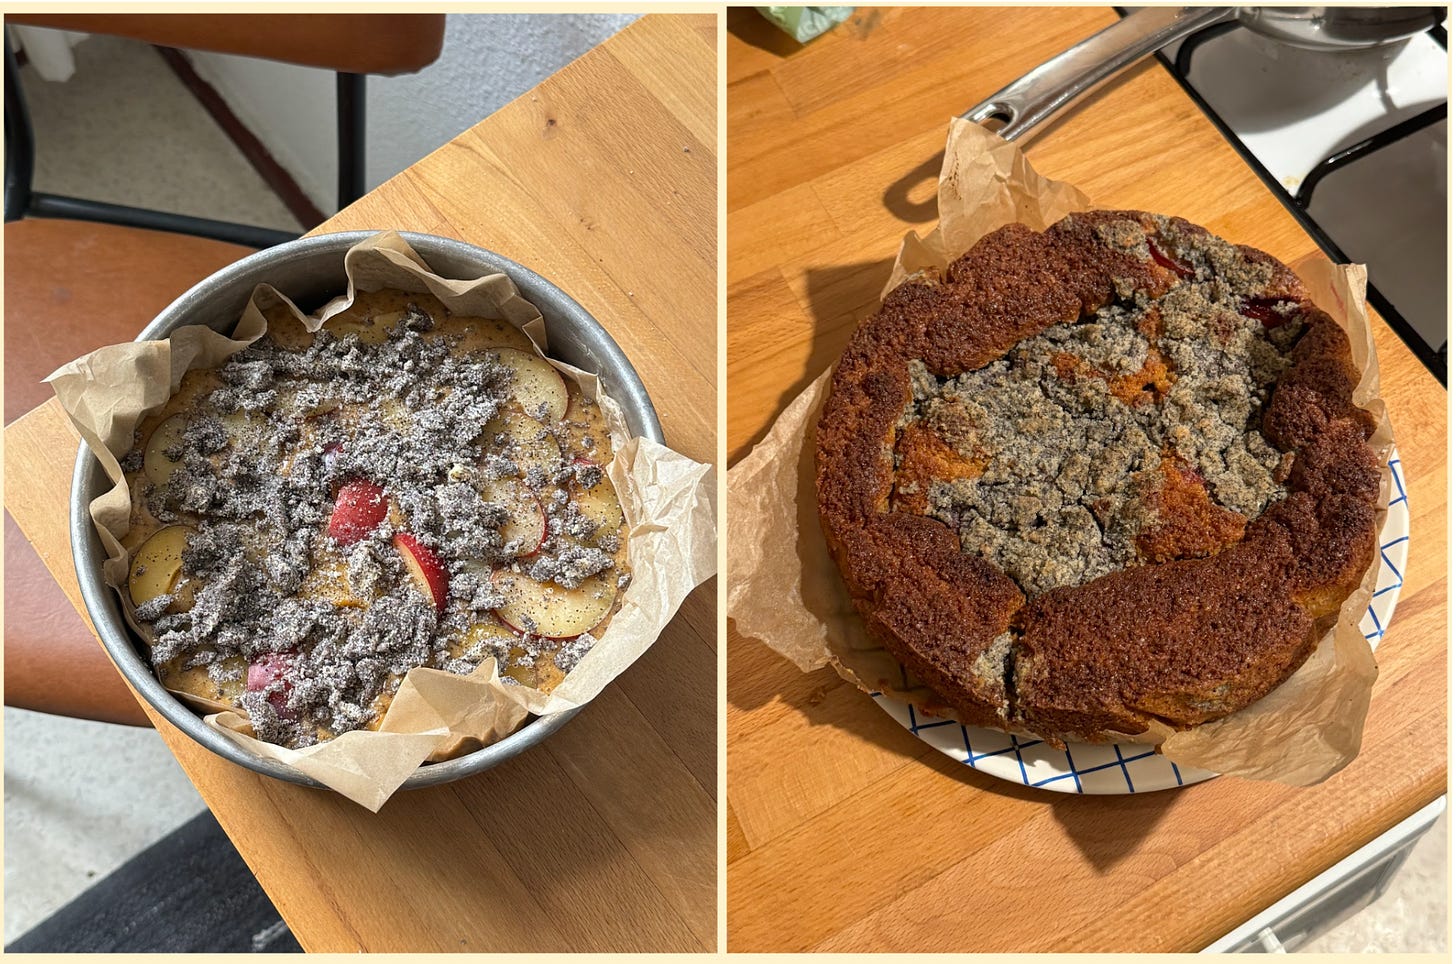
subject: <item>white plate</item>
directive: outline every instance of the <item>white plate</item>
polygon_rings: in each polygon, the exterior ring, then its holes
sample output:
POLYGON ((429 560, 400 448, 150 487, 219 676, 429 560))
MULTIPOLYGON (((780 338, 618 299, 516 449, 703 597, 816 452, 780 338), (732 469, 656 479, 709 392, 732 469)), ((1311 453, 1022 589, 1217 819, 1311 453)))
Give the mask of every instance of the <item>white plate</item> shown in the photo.
MULTIPOLYGON (((1202 769, 1180 768, 1144 744, 1070 744, 1062 751, 1040 740, 1021 738, 995 730, 961 726, 956 722, 917 712, 913 706, 873 693, 874 701, 904 727, 941 752, 982 772, 1023 785, 1061 792, 1091 794, 1124 794, 1156 791, 1196 783, 1218 775, 1202 769)), ((1381 567, 1373 597, 1360 626, 1374 650, 1389 625, 1403 581, 1409 541, 1409 508, 1398 453, 1393 451, 1388 464, 1392 479, 1389 509, 1380 540, 1381 567)))

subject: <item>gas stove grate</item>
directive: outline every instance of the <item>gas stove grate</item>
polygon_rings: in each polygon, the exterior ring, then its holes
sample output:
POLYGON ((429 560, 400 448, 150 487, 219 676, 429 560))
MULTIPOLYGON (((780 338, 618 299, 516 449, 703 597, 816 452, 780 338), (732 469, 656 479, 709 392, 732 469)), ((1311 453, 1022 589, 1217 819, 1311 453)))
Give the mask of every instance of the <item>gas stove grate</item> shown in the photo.
MULTIPOLYGON (((1244 145, 1238 136, 1210 106, 1188 79, 1193 55, 1201 45, 1240 27, 1235 23, 1218 23, 1191 35, 1182 42, 1174 62, 1161 50, 1155 55, 1191 99, 1308 233, 1327 256, 1338 263, 1347 263, 1351 260, 1309 214, 1307 209, 1315 187, 1328 174, 1365 157, 1445 118, 1447 109, 1444 104, 1408 119, 1325 158, 1306 177, 1295 197, 1291 197, 1265 165, 1244 145)), ((1433 349, 1372 282, 1367 288, 1367 299, 1391 328, 1444 387, 1447 383, 1446 342, 1433 349)), ((1447 45, 1446 31, 1438 25, 1427 32, 1444 49, 1447 45)), ((1126 15, 1126 9, 1115 8, 1120 15, 1126 15)))
POLYGON ((1314 167, 1305 178, 1295 196, 1295 203, 1304 209, 1308 209, 1315 189, 1325 176, 1446 118, 1447 114, 1447 104, 1441 104, 1391 127, 1327 157, 1314 167))

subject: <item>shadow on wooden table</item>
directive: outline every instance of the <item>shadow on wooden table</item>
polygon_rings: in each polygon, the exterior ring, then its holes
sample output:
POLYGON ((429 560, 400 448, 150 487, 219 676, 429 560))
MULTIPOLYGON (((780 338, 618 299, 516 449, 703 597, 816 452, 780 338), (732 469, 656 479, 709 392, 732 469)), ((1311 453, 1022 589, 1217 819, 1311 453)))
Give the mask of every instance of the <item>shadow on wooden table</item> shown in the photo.
MULTIPOLYGON (((873 747, 873 752, 887 752, 908 762, 917 761, 974 788, 1029 802, 1051 802, 1048 792, 1005 781, 954 761, 909 733, 869 697, 828 667, 805 673, 784 657, 754 639, 741 635, 730 621, 728 699, 733 708, 748 714, 772 704, 793 710, 811 732, 830 727, 873 747)), ((728 780, 730 788, 734 782, 734 759, 730 754, 728 780)), ((838 751, 829 747, 825 755, 833 757, 838 751)), ((812 736, 811 741, 832 739, 812 736)), ((854 751, 857 755, 865 751, 863 747, 854 751)), ((779 722, 780 732, 788 730, 779 722)))
POLYGON ((882 195, 885 208, 907 224, 907 229, 935 222, 938 217, 937 181, 944 161, 944 150, 937 152, 890 184, 882 195))
POLYGON ((809 303, 807 307, 815 326, 812 351, 806 373, 812 372, 805 385, 835 361, 843 350, 858 323, 879 308, 881 290, 888 279, 898 245, 886 251, 886 256, 876 260, 809 268, 805 274, 805 287, 809 303))
MULTIPOLYGON (((907 229, 915 228, 923 233, 928 232, 938 220, 937 183, 944 160, 942 149, 911 169, 887 186, 882 197, 885 209, 906 223, 907 229)), ((1040 125, 1018 139, 1017 144, 1030 156, 1039 142, 1055 142, 1058 131, 1074 116, 1074 112, 1068 112, 1040 125)), ((1111 96, 1141 70, 1160 69, 1150 62, 1113 79, 1078 102, 1078 110, 1089 108, 1101 99, 1111 96)), ((1116 208, 1117 203, 1114 198, 1106 202, 1116 208)), ((966 103, 965 110, 971 109, 976 103, 966 103)), ((1037 171, 1051 177, 1055 174, 1042 171, 1037 171)), ((1031 156, 1032 164, 1036 167, 1036 158, 1031 156)))
POLYGON ((1151 836, 1176 801, 1185 793, 1196 792, 1196 788, 1181 789, 1126 795, 1087 795, 1056 793, 1051 801, 1053 815, 1086 860, 1100 873, 1108 872, 1125 858, 1138 852, 1141 842, 1151 836))
POLYGON ((726 16, 726 31, 748 45, 779 57, 788 57, 803 47, 799 42, 766 19, 752 7, 729 7, 726 16))
MULTIPOLYGON (((880 290, 888 278, 893 256, 878 260, 810 268, 803 274, 803 284, 809 303, 806 307, 813 322, 806 361, 800 374, 783 391, 773 409, 773 417, 728 453, 728 465, 732 465, 745 456, 768 433, 774 419, 817 378, 837 361, 859 321, 878 307, 880 290)), ((728 328, 732 332, 732 318, 728 328)))
MULTIPOLYGON (((573 780, 572 747, 541 745, 481 774, 448 784, 398 794, 374 817, 369 838, 363 844, 374 870, 361 868, 361 873, 387 872, 405 906, 413 889, 408 882, 430 880, 441 866, 469 852, 477 868, 477 890, 459 894, 461 921, 457 931, 435 932, 426 938, 404 929, 393 946, 370 946, 371 951, 475 950, 535 952, 609 951, 614 952, 700 951, 673 898, 665 896, 619 840, 624 828, 573 780), (421 836, 421 813, 429 814, 440 830, 438 837, 421 836), (478 932, 481 913, 490 918, 486 939, 478 932), (629 915, 612 912, 621 901, 635 908, 629 915)), ((629 840, 636 844, 661 838, 681 839, 684 823, 652 806, 633 809, 629 840)), ((590 705, 549 744, 602 708, 590 705)), ((318 801, 324 806, 348 809, 354 805, 337 797, 318 801)), ((686 855, 684 879, 698 876, 692 855, 686 855)), ((712 834, 700 834, 703 854, 712 851, 712 834)), ((691 899, 707 891, 693 883, 691 899)), ((700 912, 712 913, 709 899, 700 912)))
MULTIPOLYGON (((1197 789, 1116 796, 1086 796, 1048 791, 997 778, 953 760, 914 737, 879 708, 874 701, 828 667, 807 673, 764 645, 729 628, 728 702, 737 710, 748 714, 774 703, 793 710, 812 731, 829 726, 896 755, 934 769, 975 789, 1022 801, 1048 805, 1068 838, 1098 872, 1107 872, 1127 856, 1137 852, 1140 841, 1152 834, 1179 795, 1197 789)), ((730 755, 728 781, 733 786, 735 761, 730 755)))
MULTIPOLYGON (((791 709, 808 728, 832 727, 909 760, 926 751, 928 747, 906 731, 878 707, 871 698, 843 679, 832 668, 826 667, 805 673, 789 660, 755 639, 741 634, 731 620, 728 635, 728 700, 732 707, 747 715, 771 705, 791 709)), ((731 760, 728 784, 733 784, 731 760)))
MULTIPOLYGON (((906 230, 916 229, 923 235, 933 229, 938 220, 938 208, 937 185, 945 155, 942 149, 912 168, 887 186, 882 196, 885 209, 906 224, 906 230)), ((1057 128, 1062 120, 1056 119, 1021 140, 1021 146, 1027 149, 1035 139, 1043 137, 1057 128)))

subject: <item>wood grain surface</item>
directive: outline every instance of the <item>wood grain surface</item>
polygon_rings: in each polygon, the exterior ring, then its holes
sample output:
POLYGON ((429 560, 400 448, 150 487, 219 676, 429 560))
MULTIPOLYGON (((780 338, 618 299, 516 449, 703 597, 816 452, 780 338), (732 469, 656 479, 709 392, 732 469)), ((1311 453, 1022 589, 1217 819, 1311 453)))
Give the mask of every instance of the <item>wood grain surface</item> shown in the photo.
MULTIPOLYGON (((919 742, 829 668, 807 675, 728 624, 728 922, 730 951, 1193 951, 1207 945, 1441 794, 1446 785, 1446 395, 1388 327, 1376 323, 1377 349, 1412 509, 1411 557, 1396 615, 1379 650, 1380 673, 1359 759, 1322 785, 1304 790, 1224 777, 1177 791, 1121 797, 1082 797, 1027 789, 977 773, 919 742)), ((745 9, 728 13, 728 222, 727 449, 731 466, 762 438, 781 409, 838 357, 856 323, 873 311, 901 237, 934 224, 934 188, 948 121, 1022 73, 1116 19, 1110 8, 858 8, 850 21, 802 48, 745 9)), ((1173 213, 1290 261, 1318 249, 1159 64, 1148 62, 1126 73, 1025 144, 1040 173, 1080 185, 1097 205, 1173 213)))
MULTIPOLYGON (((717 947, 716 719, 716 588, 712 581, 692 593, 656 645, 580 714, 544 744, 488 772, 447 785, 397 794, 375 815, 335 795, 264 778, 212 755, 149 711, 156 726, 300 941, 308 951, 695 951, 717 947)), ((669 445, 707 463, 716 456, 716 18, 656 15, 643 18, 325 223, 318 231, 387 228, 428 232, 469 241, 530 266, 567 291, 602 322, 634 364, 656 405, 669 445)), ((67 497, 75 435, 52 401, 6 428, 6 506, 83 614, 67 542, 67 497)))

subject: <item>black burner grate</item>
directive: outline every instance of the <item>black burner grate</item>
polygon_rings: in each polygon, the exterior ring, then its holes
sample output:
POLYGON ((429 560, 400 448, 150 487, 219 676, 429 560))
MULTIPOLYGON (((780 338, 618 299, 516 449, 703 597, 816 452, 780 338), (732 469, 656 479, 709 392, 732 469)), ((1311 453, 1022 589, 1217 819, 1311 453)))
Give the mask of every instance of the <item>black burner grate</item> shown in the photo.
MULTIPOLYGON (((1336 152, 1317 164, 1304 181, 1296 197, 1291 197, 1273 175, 1211 107, 1188 79, 1193 56, 1201 45, 1240 27, 1235 23, 1218 23, 1194 34, 1183 40, 1174 61, 1162 50, 1155 55, 1186 93, 1315 241, 1324 253, 1338 264, 1352 261, 1310 215, 1307 209, 1314 190, 1324 177, 1445 118, 1447 105, 1441 105, 1401 122, 1354 145, 1336 152)), ((1378 288, 1371 282, 1367 287, 1367 299, 1391 328, 1444 387, 1447 383, 1446 342, 1433 349, 1378 288)), ((1447 42, 1446 31, 1438 25, 1427 32, 1444 50, 1447 42)), ((1126 15, 1126 9, 1115 8, 1120 15, 1126 15)))

